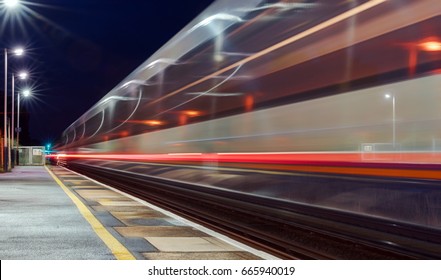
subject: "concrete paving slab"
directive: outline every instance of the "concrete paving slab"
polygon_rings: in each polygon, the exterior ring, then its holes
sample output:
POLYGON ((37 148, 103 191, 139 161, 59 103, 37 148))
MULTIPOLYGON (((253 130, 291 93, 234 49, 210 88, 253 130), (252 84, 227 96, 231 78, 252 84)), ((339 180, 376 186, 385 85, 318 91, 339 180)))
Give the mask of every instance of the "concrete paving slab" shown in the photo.
POLYGON ((106 190, 105 189, 101 190, 76 190, 77 193, 81 196, 86 199, 92 200, 107 199, 115 199, 127 201, 131 201, 130 199, 122 195, 110 190, 106 190))
POLYGON ((130 250, 138 252, 157 252, 158 250, 144 238, 132 237, 130 238, 124 238, 123 240, 126 247, 130 250))
POLYGON ((171 218, 166 218, 165 220, 169 222, 171 224, 175 226, 188 226, 187 224, 182 221, 171 218))
POLYGON ((143 211, 145 208, 146 207, 142 205, 134 206, 113 206, 100 205, 96 206, 92 206, 91 208, 95 211, 101 212, 104 211, 109 211, 114 212, 112 211, 122 212, 126 211, 129 212, 138 211, 136 210, 143 211))
POLYGON ((217 238, 213 237, 209 236, 211 237, 204 237, 204 239, 213 244, 225 250, 226 251, 236 251, 241 250, 236 247, 221 240, 217 238))
POLYGON ((158 253, 152 252, 147 253, 143 253, 143 256, 148 260, 254 260, 261 259, 254 255, 246 252, 156 252, 158 253))
POLYGON ((119 201, 120 200, 100 199, 98 200, 97 200, 101 205, 106 206, 143 206, 140 203, 132 200, 124 200, 126 199, 119 201))
POLYGON ((107 189, 103 187, 98 185, 81 185, 79 186, 72 186, 72 188, 76 190, 79 189, 93 189, 99 190, 103 190, 107 189))
POLYGON ((157 211, 153 210, 143 210, 141 211, 131 211, 125 212, 111 211, 111 214, 117 218, 121 220, 134 219, 153 218, 166 218, 167 216, 157 211))
POLYGON ((122 235, 126 237, 205 237, 210 235, 190 227, 161 226, 133 226, 131 227, 115 227, 115 230, 119 232, 122 235))
POLYGON ((68 176, 66 175, 62 176, 58 176, 57 174, 57 177, 63 180, 79 180, 79 176, 75 175, 77 176, 68 176))
POLYGON ((217 242, 211 242, 212 240, 206 238, 198 237, 146 237, 146 240, 161 251, 166 252, 205 252, 228 251, 237 251, 238 249, 230 245, 226 246, 228 244, 220 244, 217 242))
POLYGON ((104 226, 109 227, 118 227, 125 226, 125 224, 119 220, 117 219, 109 213, 107 212, 98 212, 94 214, 95 216, 104 226))
POLYGON ((89 183, 89 180, 81 179, 66 179, 68 180, 64 180, 62 181, 68 184, 74 184, 76 185, 84 183, 89 183))
POLYGON ((164 219, 146 218, 140 219, 123 219, 121 220, 125 225, 130 226, 173 226, 173 224, 168 221, 164 219))

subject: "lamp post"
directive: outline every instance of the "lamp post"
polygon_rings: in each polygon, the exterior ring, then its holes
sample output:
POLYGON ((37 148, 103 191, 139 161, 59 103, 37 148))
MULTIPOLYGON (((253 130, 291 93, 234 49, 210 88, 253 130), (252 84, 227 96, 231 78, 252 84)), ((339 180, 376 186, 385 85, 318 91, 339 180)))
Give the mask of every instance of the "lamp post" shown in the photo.
MULTIPOLYGON (((21 94, 19 93, 18 92, 17 99, 17 126, 16 130, 17 134, 17 149, 18 147, 19 139, 19 135, 21 131, 20 122, 20 98, 21 94)), ((31 91, 27 89, 23 91, 23 96, 26 97, 30 96, 31 95, 31 91)))
MULTIPOLYGON (((3 166, 4 172, 8 171, 8 151, 7 128, 7 80, 8 76, 7 75, 7 71, 8 49, 4 47, 4 69, 5 69, 4 73, 5 77, 4 82, 4 132, 3 139, 4 139, 3 143, 4 143, 3 147, 4 151, 3 156, 4 154, 3 161, 4 165, 3 166)), ((12 9, 17 8, 20 4, 20 0, 4 0, 3 3, 7 9, 12 9)), ((17 49, 13 52, 17 55, 22 55, 23 53, 23 49, 17 49)))
MULTIPOLYGON (((15 73, 13 73, 12 76, 12 107, 11 111, 12 119, 12 135, 11 133, 12 138, 11 143, 12 141, 12 151, 13 149, 12 156, 12 166, 14 166, 16 162, 16 153, 18 150, 19 143, 18 142, 18 136, 17 139, 17 144, 15 150, 14 147, 14 131, 15 131, 14 127, 15 123, 14 119, 15 113, 14 115, 15 105, 14 99, 15 97, 15 73)), ((27 78, 28 77, 28 73, 23 71, 18 74, 19 79, 23 80, 27 78)), ((18 109, 18 116, 17 116, 19 119, 19 100, 20 96, 18 93, 18 105, 17 103, 18 109)))
MULTIPOLYGON (((4 163, 3 167, 5 172, 9 171, 8 170, 8 163, 9 159, 8 156, 7 125, 7 81, 8 75, 7 71, 8 67, 8 49, 4 47, 4 72, 5 76, 4 83, 4 135, 4 147, 3 145, 4 151, 4 159, 3 157, 4 163)), ((23 55, 24 51, 22 48, 16 48, 18 49, 14 49, 12 53, 18 56, 19 56, 23 55)))
POLYGON ((4 172, 8 172, 7 144, 6 136, 7 134, 7 50, 5 47, 4 52, 4 61, 5 61, 4 65, 5 71, 4 70, 5 75, 4 94, 4 124, 3 143, 4 143, 3 148, 3 168, 4 172))
POLYGON ((395 95, 391 94, 387 93, 389 94, 385 94, 385 98, 388 99, 392 98, 392 142, 394 150, 395 150, 396 138, 396 118, 395 101, 395 95))
POLYGON ((11 143, 12 147, 11 162, 11 167, 12 169, 15 165, 15 159, 14 140, 14 99, 14 87, 15 81, 14 83, 15 76, 14 72, 12 75, 11 82, 11 92, 12 96, 11 97, 12 101, 11 116, 11 122, 12 126, 11 133, 12 131, 11 139, 12 137, 11 143))

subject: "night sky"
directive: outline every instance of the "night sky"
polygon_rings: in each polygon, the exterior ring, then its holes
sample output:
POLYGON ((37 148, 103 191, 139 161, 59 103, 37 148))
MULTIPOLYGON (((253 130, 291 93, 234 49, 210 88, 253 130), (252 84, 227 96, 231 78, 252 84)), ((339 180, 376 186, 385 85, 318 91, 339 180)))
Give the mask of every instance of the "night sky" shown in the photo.
MULTIPOLYGON (((0 13, 0 45, 1 49, 22 45, 28 50, 26 56, 21 58, 9 57, 9 71, 19 71, 27 68, 31 75, 29 81, 17 83, 17 88, 28 86, 32 86, 34 96, 23 104, 30 111, 30 136, 42 145, 59 139, 63 130, 79 117, 135 69, 214 1, 210 0, 187 1, 177 0, 156 1, 148 0, 115 1, 103 0, 40 0, 25 3, 19 14, 10 14, 0 13)), ((0 78, 3 82, 3 56, 0 78)))

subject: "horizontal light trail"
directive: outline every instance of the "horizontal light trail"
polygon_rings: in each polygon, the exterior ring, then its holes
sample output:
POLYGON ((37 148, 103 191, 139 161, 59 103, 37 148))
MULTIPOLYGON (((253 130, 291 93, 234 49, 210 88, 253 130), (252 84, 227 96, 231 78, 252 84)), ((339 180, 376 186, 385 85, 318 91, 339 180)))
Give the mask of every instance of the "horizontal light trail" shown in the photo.
POLYGON ((51 155, 47 157, 63 160, 86 159, 95 160, 136 162, 149 163, 169 163, 186 165, 190 164, 203 166, 207 164, 211 165, 215 163, 221 166, 263 170, 342 174, 408 178, 431 179, 441 180, 441 153, 437 152, 375 153, 345 152, 339 153, 335 152, 323 153, 312 153, 191 153, 151 154, 69 154, 51 155))

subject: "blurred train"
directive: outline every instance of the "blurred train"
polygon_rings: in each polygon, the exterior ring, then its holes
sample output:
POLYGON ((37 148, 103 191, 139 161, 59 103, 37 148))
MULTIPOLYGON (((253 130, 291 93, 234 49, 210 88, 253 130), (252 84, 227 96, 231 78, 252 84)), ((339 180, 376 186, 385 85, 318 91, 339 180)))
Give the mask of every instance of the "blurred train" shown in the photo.
MULTIPOLYGON (((415 180, 441 186, 441 79, 441 7, 438 0, 328 0, 306 1, 219 0, 214 3, 64 131, 61 139, 55 148, 66 162, 80 161, 98 166, 118 162, 173 166, 165 172, 156 172, 155 176, 204 185, 220 187, 224 181, 240 175, 244 184, 257 173, 285 175, 305 174, 415 180), (200 174, 209 170, 219 175, 214 179, 206 180, 200 174)), ((424 222, 409 219, 413 222, 439 227, 441 223, 437 217, 424 222)), ((316 202, 320 206, 356 211, 341 205, 316 202)), ((431 193, 429 204, 437 204, 441 195, 431 193)), ((296 187, 295 180, 284 180, 285 187, 296 187)), ((270 190, 258 194, 272 196, 270 190)), ((366 198, 353 196, 359 203, 366 198)), ((439 216, 436 211, 428 216, 439 216)))

